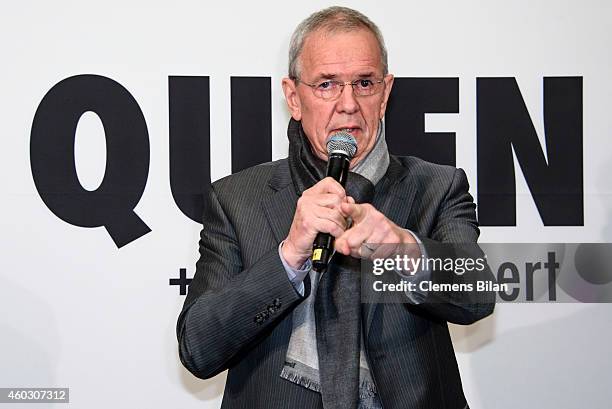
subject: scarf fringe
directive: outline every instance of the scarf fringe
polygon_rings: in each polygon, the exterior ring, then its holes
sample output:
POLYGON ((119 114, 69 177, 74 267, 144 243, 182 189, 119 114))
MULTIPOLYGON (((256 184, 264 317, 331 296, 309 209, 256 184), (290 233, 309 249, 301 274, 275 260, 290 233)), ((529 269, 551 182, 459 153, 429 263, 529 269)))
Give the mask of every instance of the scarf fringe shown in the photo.
MULTIPOLYGON (((298 374, 293 368, 283 367, 280 376, 285 379, 293 383, 314 391, 320 393, 321 391, 320 383, 302 374, 298 374)), ((375 385, 368 379, 361 379, 359 387, 359 398, 362 400, 371 398, 377 394, 375 385)))
POLYGON ((283 366, 280 376, 285 379, 291 382, 299 385, 316 392, 321 392, 320 383, 309 378, 304 375, 300 375, 291 369, 283 366))

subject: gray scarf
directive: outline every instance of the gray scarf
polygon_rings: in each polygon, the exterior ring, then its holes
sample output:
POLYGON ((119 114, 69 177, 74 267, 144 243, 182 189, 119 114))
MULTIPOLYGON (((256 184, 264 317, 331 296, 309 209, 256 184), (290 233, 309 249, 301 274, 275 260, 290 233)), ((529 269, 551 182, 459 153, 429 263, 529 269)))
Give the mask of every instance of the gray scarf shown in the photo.
MULTIPOLYGON (((341 408, 378 409, 382 407, 375 388, 366 358, 361 327, 360 298, 359 260, 339 254, 333 256, 327 271, 321 274, 312 270, 304 280, 310 280, 310 296, 293 311, 293 328, 281 377, 304 387, 321 393, 324 409, 341 408)), ((346 190, 359 203, 371 200, 374 185, 384 176, 389 164, 389 155, 384 136, 384 127, 381 120, 378 127, 377 139, 373 148, 352 170, 346 190)), ((300 124, 292 120, 289 126, 290 151, 289 160, 294 184, 299 195, 325 175, 326 164, 312 153, 300 124)))

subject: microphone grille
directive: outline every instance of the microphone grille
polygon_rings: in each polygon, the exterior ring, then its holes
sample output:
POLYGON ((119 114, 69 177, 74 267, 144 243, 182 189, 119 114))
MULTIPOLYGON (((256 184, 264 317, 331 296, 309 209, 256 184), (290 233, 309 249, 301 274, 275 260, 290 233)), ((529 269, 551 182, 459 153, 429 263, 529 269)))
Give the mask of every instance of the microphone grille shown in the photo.
POLYGON ((349 159, 353 158, 357 151, 357 143, 354 137, 348 132, 344 131, 341 131, 334 134, 330 135, 327 140, 327 144, 328 156, 335 152, 341 152, 346 155, 349 159))

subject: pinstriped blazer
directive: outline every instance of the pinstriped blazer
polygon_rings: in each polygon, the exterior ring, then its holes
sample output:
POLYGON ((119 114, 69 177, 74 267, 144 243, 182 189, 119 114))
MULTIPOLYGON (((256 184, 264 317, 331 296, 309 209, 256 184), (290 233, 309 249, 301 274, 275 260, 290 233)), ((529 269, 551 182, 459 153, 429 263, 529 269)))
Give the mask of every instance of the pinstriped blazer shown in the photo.
MULTIPOLYGON (((298 294, 288 279, 278 254, 278 245, 288 234, 298 199, 290 175, 287 160, 283 159, 253 167, 215 182, 205 203, 196 272, 177 323, 180 362, 195 376, 206 379, 229 368, 221 409, 307 409, 322 408, 321 395, 280 378, 292 329, 292 310, 308 295, 309 287, 303 297, 298 294)), ((467 407, 446 322, 469 324, 493 312, 493 298, 485 298, 480 302, 467 305, 430 303, 417 305, 372 303, 362 305, 365 351, 384 409, 462 409, 467 407)), ((468 183, 464 171, 452 167, 433 164, 416 158, 391 156, 388 172, 376 186, 373 205, 395 223, 416 233, 426 246, 436 242, 475 243, 479 234, 473 200, 468 191, 468 183)))

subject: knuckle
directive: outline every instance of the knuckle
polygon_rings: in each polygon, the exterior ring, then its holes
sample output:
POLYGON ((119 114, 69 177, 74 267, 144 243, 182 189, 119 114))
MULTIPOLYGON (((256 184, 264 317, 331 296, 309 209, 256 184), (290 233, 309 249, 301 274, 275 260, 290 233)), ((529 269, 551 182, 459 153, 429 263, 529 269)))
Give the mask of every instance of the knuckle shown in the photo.
POLYGON ((393 233, 390 228, 386 225, 381 228, 381 232, 384 237, 387 237, 392 236, 392 232, 393 233))
POLYGON ((324 220, 322 221, 321 221, 319 226, 318 227, 320 231, 326 233, 330 233, 332 229, 331 222, 327 221, 328 220, 324 220))
POLYGON ((374 220, 378 222, 384 222, 386 219, 386 217, 381 213, 375 210, 371 212, 371 214, 374 220))

